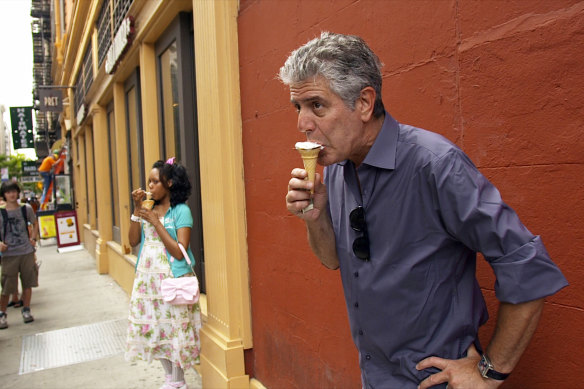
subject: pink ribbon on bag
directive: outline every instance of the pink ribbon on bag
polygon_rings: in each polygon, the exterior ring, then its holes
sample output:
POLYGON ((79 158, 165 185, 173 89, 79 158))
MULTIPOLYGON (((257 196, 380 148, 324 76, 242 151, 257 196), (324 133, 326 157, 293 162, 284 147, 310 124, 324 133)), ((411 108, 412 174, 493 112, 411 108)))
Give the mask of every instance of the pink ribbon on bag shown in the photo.
POLYGON ((194 304, 198 301, 200 296, 197 277, 183 277, 181 278, 171 278, 165 279, 161 286, 161 291, 164 301, 168 303, 177 305, 186 304, 194 304), (189 281, 188 283, 184 281, 189 281))
MULTIPOLYGON (((163 279, 161 285, 161 292, 164 302, 175 305, 194 304, 199 301, 200 293, 197 276, 186 276, 184 277, 174 278, 170 277, 163 279)), ((178 245, 187 263, 191 265, 190 259, 183 245, 178 241, 178 245)), ((170 261, 173 262, 175 258, 172 255, 170 261)))

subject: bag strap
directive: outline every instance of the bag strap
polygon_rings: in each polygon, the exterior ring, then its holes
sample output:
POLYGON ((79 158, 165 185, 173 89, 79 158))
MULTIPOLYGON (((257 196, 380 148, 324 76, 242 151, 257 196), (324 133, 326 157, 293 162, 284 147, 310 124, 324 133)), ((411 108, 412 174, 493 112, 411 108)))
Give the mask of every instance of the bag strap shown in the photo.
POLYGON ((179 248, 183 254, 184 257, 187 262, 187 264, 191 265, 190 257, 188 255, 183 245, 179 242, 178 243, 179 248))
POLYGON ((21 213, 23 217, 25 224, 25 228, 28 236, 30 239, 30 235, 28 227, 28 223, 29 223, 27 215, 26 206, 27 205, 21 205, 20 210, 21 208, 21 213))
POLYGON ((3 225, 1 240, 4 241, 5 236, 8 222, 8 216, 7 212, 5 208, 0 208, 0 211, 2 215, 3 225))

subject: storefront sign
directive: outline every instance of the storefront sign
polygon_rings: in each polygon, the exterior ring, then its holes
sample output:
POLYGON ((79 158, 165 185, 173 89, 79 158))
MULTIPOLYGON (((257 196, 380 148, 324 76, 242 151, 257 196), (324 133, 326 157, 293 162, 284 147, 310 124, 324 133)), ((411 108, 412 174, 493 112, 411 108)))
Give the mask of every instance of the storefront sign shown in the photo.
POLYGON ((34 148, 32 117, 32 107, 10 107, 11 122, 12 128, 12 133, 14 149, 30 148, 34 148))
POLYGON ((52 88, 38 88, 39 98, 39 110, 43 112, 62 112, 63 108, 62 102, 63 94, 60 89, 52 88))
POLYGON ((131 44, 134 33, 133 20, 131 17, 127 17, 121 24, 107 53, 105 65, 105 69, 106 73, 110 74, 114 73, 119 62, 123 56, 127 48, 131 44))

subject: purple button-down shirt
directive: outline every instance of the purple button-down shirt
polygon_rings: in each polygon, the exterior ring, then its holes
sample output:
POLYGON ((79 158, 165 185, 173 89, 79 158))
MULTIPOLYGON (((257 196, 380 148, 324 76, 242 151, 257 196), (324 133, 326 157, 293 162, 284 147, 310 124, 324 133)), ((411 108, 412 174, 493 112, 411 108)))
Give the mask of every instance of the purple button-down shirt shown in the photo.
POLYGON ((551 295, 567 285, 566 279, 549 257, 539 237, 529 232, 512 209, 503 202, 498 191, 478 170, 459 148, 438 134, 398 123, 386 112, 382 129, 361 166, 357 170, 351 160, 326 167, 324 181, 328 188, 329 210, 335 234, 338 258, 353 339, 359 351, 363 380, 369 388, 414 388, 435 369, 418 372, 414 366, 428 355, 456 359, 464 356, 471 343, 477 344, 477 329, 489 319, 486 306, 476 278, 476 252, 481 252, 492 267, 497 279, 495 289, 497 298, 502 302, 521 303, 551 295), (363 234, 350 228, 349 213, 359 205, 364 207, 371 252, 370 261, 360 260, 352 253, 353 240, 363 234))

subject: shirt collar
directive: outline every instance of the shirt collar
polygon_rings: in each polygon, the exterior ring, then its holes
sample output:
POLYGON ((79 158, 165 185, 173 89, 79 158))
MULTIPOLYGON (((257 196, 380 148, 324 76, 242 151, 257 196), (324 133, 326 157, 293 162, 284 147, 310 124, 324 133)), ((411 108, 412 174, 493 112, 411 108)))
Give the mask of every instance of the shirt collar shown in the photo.
MULTIPOLYGON (((385 118, 381 129, 375 140, 373 145, 364 159, 363 163, 371 166, 391 170, 395 169, 395 165, 399 126, 398 122, 385 110, 385 118)), ((345 160, 345 161, 338 163, 344 166, 349 161, 345 160)))
POLYGON ((373 145, 362 163, 380 168, 392 170, 395 169, 396 154, 399 126, 396 120, 386 111, 385 114, 385 118, 381 129, 373 145))

